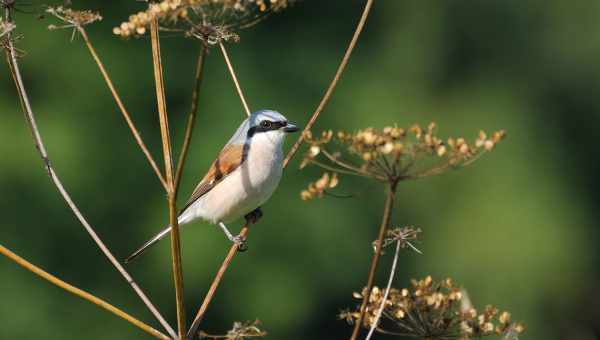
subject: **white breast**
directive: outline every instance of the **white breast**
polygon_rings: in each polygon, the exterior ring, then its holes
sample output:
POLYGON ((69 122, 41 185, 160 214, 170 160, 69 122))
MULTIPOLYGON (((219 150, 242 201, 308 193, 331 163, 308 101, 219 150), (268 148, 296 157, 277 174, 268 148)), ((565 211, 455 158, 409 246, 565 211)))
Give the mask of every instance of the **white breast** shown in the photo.
POLYGON ((179 218, 181 224, 188 223, 199 217, 214 223, 221 221, 227 223, 237 219, 252 211, 266 202, 272 195, 279 183, 282 173, 282 166, 283 156, 281 145, 273 145, 261 140, 251 142, 246 159, 240 166, 219 183, 215 187, 189 207, 179 218))

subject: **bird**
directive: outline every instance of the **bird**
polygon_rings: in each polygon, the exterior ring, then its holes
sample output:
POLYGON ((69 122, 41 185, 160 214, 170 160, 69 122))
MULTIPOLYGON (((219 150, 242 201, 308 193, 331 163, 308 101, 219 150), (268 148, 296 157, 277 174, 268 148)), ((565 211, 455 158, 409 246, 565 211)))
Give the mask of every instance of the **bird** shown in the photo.
MULTIPOLYGON (((280 181, 283 170, 283 146, 286 135, 299 130, 297 126, 289 122, 285 116, 275 110, 259 110, 248 116, 221 150, 206 174, 197 185, 178 216, 178 224, 182 226, 201 219, 213 224, 219 225, 229 240, 242 246, 245 241, 242 237, 233 235, 225 225, 243 216, 254 224, 262 215, 261 206, 272 196, 280 181)), ((169 225, 144 244, 137 250, 125 259, 126 263, 131 262, 146 250, 169 234, 171 229, 169 225)))

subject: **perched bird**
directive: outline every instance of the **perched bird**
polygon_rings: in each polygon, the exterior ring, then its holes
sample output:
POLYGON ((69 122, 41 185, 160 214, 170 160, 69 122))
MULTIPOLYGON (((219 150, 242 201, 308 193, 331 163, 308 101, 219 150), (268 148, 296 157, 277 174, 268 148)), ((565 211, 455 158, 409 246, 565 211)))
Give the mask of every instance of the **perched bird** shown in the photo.
MULTIPOLYGON (((221 151, 191 195, 178 217, 179 226, 187 224, 199 218, 214 224, 218 224, 232 242, 239 243, 244 241, 241 237, 232 235, 225 224, 244 216, 253 223, 263 215, 259 207, 268 200, 278 186, 283 171, 283 152, 282 147, 287 133, 298 131, 296 126, 288 122, 286 118, 278 112, 270 110, 261 110, 251 114, 240 126, 221 151)), ((127 258, 124 262, 130 262, 149 247, 164 238, 172 228, 168 226, 127 258)))

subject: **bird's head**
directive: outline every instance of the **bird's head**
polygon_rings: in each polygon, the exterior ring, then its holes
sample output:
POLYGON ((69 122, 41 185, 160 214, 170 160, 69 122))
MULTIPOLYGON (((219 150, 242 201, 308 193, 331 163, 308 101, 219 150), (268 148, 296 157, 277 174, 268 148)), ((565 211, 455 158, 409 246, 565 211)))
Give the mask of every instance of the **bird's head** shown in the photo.
POLYGON ((248 117, 247 122, 248 122, 246 135, 248 139, 258 140, 256 139, 267 140, 275 144, 281 144, 285 138, 285 136, 289 133, 298 131, 298 127, 288 121, 286 117, 276 111, 268 110, 261 110, 253 113, 248 117))

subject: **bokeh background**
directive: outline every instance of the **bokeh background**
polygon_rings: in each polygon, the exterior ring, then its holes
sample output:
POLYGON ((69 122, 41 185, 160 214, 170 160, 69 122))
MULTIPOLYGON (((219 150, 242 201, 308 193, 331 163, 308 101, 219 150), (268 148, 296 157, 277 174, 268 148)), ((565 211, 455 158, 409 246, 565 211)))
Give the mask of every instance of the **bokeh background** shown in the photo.
MULTIPOLYGON (((393 219, 395 225, 415 224, 424 230, 420 247, 425 255, 403 252, 395 286, 407 286, 411 277, 452 277, 467 288, 475 305, 482 307, 489 303, 510 311, 528 327, 521 339, 557 339, 590 340, 600 338, 598 203, 600 199, 597 126, 600 122, 600 1, 449 1, 383 0, 376 3, 350 65, 315 130, 438 122, 441 134, 474 137, 479 129, 506 129, 509 137, 497 150, 469 168, 421 181, 401 184, 393 219)), ((236 257, 208 312, 202 329, 223 334, 235 320, 261 320, 271 339, 337 339, 349 337, 350 327, 335 317, 340 310, 357 304, 350 294, 364 286, 383 204, 382 187, 360 180, 343 177, 338 193, 355 195, 351 200, 330 198, 304 203, 298 193, 321 173, 318 169, 298 170, 298 158, 284 175, 280 188, 264 208, 265 215, 260 224, 252 228, 248 252, 236 257)), ((27 53, 20 63, 53 165, 85 215, 118 257, 124 257, 167 222, 166 197, 135 143, 80 38, 71 39, 71 30, 48 32, 45 27, 55 21, 24 13, 16 14, 22 39, 17 46, 27 53)), ((20 111, 13 86, 3 62, 0 80, 0 183, 0 243, 64 279, 94 293, 154 324, 153 318, 92 243, 47 178, 20 111)), ((304 125, 335 71, 361 11, 364 1, 304 1, 256 26, 240 32, 241 42, 228 48, 252 109, 273 108, 304 125)), ((0 339, 137 339, 147 336, 128 324, 48 284, 5 259, 0 259, 0 339)), ((141 2, 74 1, 74 5, 100 10, 105 20, 89 27, 89 33, 151 150, 159 160, 160 144, 148 39, 124 41, 112 36, 111 29, 143 6, 141 2)), ((245 115, 217 49, 208 57, 197 128, 182 188, 182 202, 245 115)), ((219 229, 199 223, 182 232, 187 314, 194 314, 229 246, 219 229)), ((198 46, 192 39, 164 38, 163 51, 174 144, 181 144, 198 46)), ((175 316, 168 242, 161 243, 128 269, 171 321, 175 316)), ((392 254, 384 257, 376 283, 383 285, 392 254)), ((21 8, 38 13, 40 2, 21 8)))

